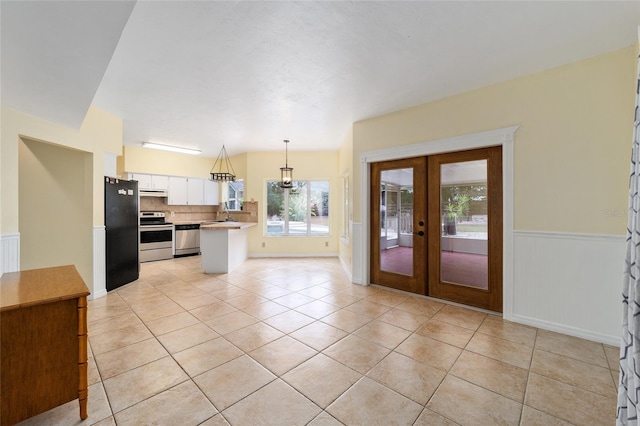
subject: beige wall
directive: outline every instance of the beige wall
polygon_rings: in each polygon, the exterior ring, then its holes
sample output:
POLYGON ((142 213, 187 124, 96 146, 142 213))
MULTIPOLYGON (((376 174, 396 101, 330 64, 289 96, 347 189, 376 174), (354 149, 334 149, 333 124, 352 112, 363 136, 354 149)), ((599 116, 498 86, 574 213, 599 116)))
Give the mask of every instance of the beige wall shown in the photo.
POLYGON ((189 177, 208 178, 215 159, 194 155, 175 153, 153 149, 129 146, 125 146, 123 149, 124 154, 122 164, 123 170, 118 170, 119 173, 124 172, 131 172, 168 175, 189 177))
MULTIPOLYGON (((65 245, 76 245, 84 250, 83 256, 94 251, 87 247, 86 232, 92 234, 92 226, 102 226, 104 211, 103 181, 105 161, 105 153, 120 155, 122 147, 122 120, 95 107, 90 107, 80 129, 73 129, 6 108, 0 109, 0 119, 2 123, 0 138, 0 205, 0 232, 4 235, 18 233, 27 235, 28 245, 39 244, 39 250, 52 253, 60 250, 60 241, 41 235, 30 234, 25 227, 39 220, 47 220, 45 213, 38 209, 20 208, 19 169, 19 155, 21 140, 29 140, 56 145, 65 152, 76 150, 81 152, 82 161, 74 161, 69 171, 77 177, 91 200, 91 204, 82 215, 83 219, 75 225, 84 228, 77 234, 71 233, 70 238, 66 240, 65 245)), ((20 267, 36 267, 48 265, 52 258, 43 259, 30 251, 23 251, 20 267)), ((39 183, 39 191, 46 192, 50 190, 55 193, 56 178, 64 171, 56 166, 52 179, 42 179, 39 183)), ((80 273, 91 291, 93 291, 93 268, 79 266, 80 273)), ((64 262, 84 265, 88 261, 83 257, 74 259, 70 258, 64 262)), ((41 166, 47 165, 47 161, 42 161, 41 166)))
POLYGON ((264 220, 266 200, 266 180, 280 180, 280 167, 284 167, 284 149, 283 152, 255 152, 247 154, 247 177, 245 181, 245 199, 258 201, 258 214, 259 222, 258 226, 249 229, 249 251, 251 255, 295 254, 299 255, 332 254, 338 253, 339 221, 339 194, 340 189, 338 167, 338 153, 325 151, 315 152, 288 152, 288 165, 293 168, 293 180, 330 180, 330 195, 329 210, 331 235, 327 237, 265 237, 264 220))
MULTIPOLYGON (((284 166, 284 150, 280 152, 253 152, 230 157, 230 161, 238 179, 244 179, 244 201, 258 201, 258 226, 249 229, 249 255, 306 254, 338 254, 339 220, 340 209, 339 200, 341 188, 338 169, 338 152, 289 152, 289 165, 294 168, 294 179, 317 180, 330 180, 330 219, 331 235, 327 237, 264 237, 265 181, 280 179, 280 167, 284 166)), ((123 166, 124 171, 157 174, 200 177, 206 178, 216 159, 127 146, 124 150, 123 166)), ((221 201, 224 201, 224 191, 221 191, 221 201)))
POLYGON ((71 264, 75 265, 82 277, 92 277, 92 178, 93 170, 91 153, 25 139, 19 143, 19 201, 20 221, 20 256, 22 269, 31 269, 71 264))
POLYGON ((365 152, 439 139, 516 125, 520 126, 515 138, 514 193, 514 228, 518 230, 603 234, 623 234, 626 229, 627 194, 630 150, 632 136, 637 48, 633 46, 582 61, 372 119, 355 123, 353 129, 353 167, 354 221, 361 222, 362 210, 360 199, 360 155, 365 152))
POLYGON ((73 129, 53 123, 6 108, 0 109, 0 118, 2 125, 0 136, 1 152, 0 158, 1 162, 0 173, 2 185, 1 190, 2 209, 0 213, 1 234, 19 232, 18 189, 18 144, 21 136, 33 140, 51 143, 66 147, 93 153, 93 225, 103 225, 104 202, 103 197, 104 153, 121 154, 122 146, 122 120, 95 107, 90 108, 80 129, 73 129))

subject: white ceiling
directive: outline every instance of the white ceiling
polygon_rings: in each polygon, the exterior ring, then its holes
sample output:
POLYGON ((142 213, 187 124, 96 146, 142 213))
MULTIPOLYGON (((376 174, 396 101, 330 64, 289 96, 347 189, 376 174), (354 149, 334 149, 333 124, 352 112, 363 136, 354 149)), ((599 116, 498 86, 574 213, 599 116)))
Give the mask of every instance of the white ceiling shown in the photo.
POLYGON ((289 150, 336 150, 353 122, 528 74, 635 44, 640 16, 640 2, 601 2, 559 1, 547 2, 423 1, 334 2, 156 1, 0 1, 1 26, 1 105, 77 129, 91 103, 124 119, 124 145, 136 145, 148 141, 202 149, 204 155, 215 158, 224 143, 230 155, 249 151, 284 150, 282 139, 290 139, 289 150))

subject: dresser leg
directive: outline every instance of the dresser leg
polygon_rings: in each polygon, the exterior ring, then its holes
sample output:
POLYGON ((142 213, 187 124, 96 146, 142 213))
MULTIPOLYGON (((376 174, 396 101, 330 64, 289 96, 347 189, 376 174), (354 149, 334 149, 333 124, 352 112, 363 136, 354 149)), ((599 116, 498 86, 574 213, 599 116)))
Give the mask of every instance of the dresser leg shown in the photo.
POLYGON ((78 391, 80 414, 80 418, 83 420, 88 417, 87 407, 88 393, 88 362, 87 347, 88 343, 87 328, 87 302, 86 297, 78 297, 78 317, 79 321, 78 326, 79 354, 78 362, 79 372, 79 382, 78 391))
POLYGON ((87 406, 88 399, 87 396, 87 392, 85 389, 85 395, 79 399, 80 418, 83 420, 87 419, 88 415, 87 406))

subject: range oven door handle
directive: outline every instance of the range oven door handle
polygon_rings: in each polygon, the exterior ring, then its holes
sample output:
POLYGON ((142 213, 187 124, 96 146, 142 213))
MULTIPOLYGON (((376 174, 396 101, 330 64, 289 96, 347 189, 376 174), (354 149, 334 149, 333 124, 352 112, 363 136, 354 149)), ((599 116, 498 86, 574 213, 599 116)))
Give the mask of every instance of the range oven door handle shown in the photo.
POLYGON ((141 231, 146 230, 172 230, 174 226, 170 225, 140 225, 139 227, 141 231))

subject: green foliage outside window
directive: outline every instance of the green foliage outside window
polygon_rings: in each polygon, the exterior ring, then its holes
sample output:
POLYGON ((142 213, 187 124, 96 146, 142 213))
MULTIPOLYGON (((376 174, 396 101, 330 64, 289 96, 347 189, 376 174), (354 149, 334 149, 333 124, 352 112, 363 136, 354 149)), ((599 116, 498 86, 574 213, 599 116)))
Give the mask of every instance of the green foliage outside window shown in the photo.
POLYGON ((294 181, 291 189, 281 189, 279 181, 266 181, 267 198, 266 213, 266 235, 329 235, 329 181, 294 181))

